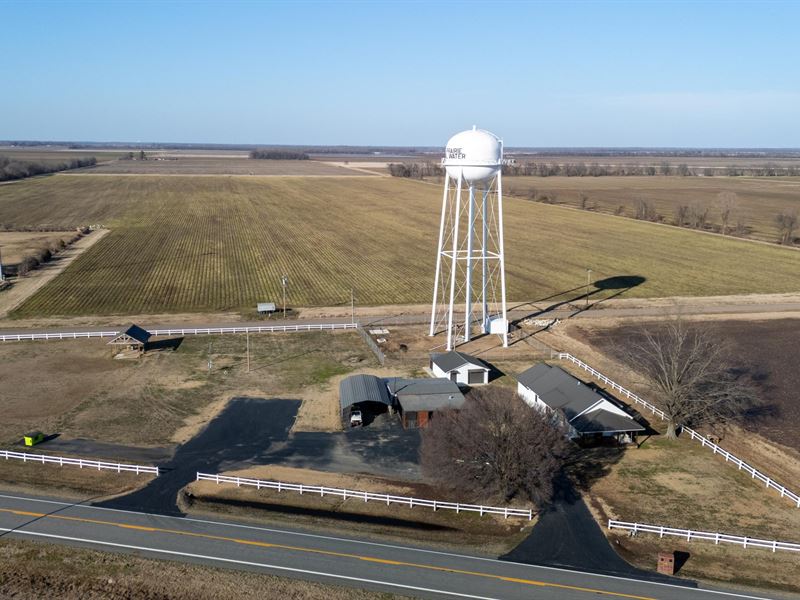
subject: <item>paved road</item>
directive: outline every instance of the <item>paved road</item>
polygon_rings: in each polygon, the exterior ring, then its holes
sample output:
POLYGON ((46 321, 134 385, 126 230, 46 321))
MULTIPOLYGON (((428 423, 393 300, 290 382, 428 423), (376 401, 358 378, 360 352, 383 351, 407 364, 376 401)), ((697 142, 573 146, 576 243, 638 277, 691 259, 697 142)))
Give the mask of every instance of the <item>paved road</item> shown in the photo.
POLYGON ((575 600, 596 597, 637 599, 690 600, 751 597, 724 591, 698 588, 678 580, 670 584, 577 572, 401 546, 311 534, 289 529, 270 529, 223 521, 203 520, 123 511, 65 503, 53 499, 0 495, 0 535, 42 540, 196 563, 249 570, 431 598, 500 598, 504 599, 575 600))

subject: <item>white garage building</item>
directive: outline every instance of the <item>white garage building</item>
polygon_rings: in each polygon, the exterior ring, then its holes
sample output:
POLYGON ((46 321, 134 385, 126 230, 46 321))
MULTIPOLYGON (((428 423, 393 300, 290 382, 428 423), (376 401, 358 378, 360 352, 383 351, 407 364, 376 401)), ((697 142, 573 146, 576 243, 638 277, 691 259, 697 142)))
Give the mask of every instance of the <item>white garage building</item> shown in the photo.
POLYGON ((471 385, 481 385, 489 383, 489 377, 490 367, 476 357, 456 351, 451 352, 431 354, 430 359, 430 367, 433 377, 442 378, 447 378, 458 384, 471 385))

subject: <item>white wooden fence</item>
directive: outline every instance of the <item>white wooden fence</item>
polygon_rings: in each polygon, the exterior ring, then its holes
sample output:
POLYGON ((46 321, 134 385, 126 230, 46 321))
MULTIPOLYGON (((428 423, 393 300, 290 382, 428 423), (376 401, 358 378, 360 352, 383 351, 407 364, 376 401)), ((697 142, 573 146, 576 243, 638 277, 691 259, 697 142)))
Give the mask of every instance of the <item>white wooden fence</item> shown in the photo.
POLYGON ((744 548, 753 547, 770 549, 774 552, 781 550, 800 552, 800 544, 767 540, 756 538, 709 532, 689 530, 653 525, 609 520, 608 530, 616 529, 629 530, 633 536, 640 532, 657 534, 662 538, 666 536, 680 537, 687 541, 698 540, 712 541, 716 544, 725 543, 739 545, 744 548))
POLYGON ((253 487, 257 489, 271 489, 279 491, 289 491, 302 493, 309 493, 322 496, 329 495, 341 497, 345 500, 349 498, 363 500, 364 502, 375 501, 389 504, 399 504, 411 507, 426 507, 431 508, 435 511, 441 509, 453 510, 457 513, 464 512, 475 512, 481 515, 490 514, 501 515, 505 517, 521 517, 531 520, 534 512, 530 509, 524 509, 464 504, 374 493, 369 492, 283 482, 236 477, 202 473, 198 472, 196 481, 210 481, 220 484, 224 483, 253 487))
POLYGON ((53 464, 61 466, 77 466, 80 468, 89 468, 99 470, 107 470, 119 472, 132 472, 138 474, 148 474, 159 475, 159 467, 116 463, 88 460, 77 458, 65 457, 0 450, 0 458, 21 460, 24 462, 31 462, 43 464, 53 464))
MULTIPOLYGON (((148 330, 153 336, 239 334, 252 333, 300 332, 326 330, 337 330, 356 329, 357 324, 353 323, 334 324, 311 324, 289 325, 259 326, 222 327, 212 328, 181 328, 148 330)), ((122 331, 105 331, 101 330, 86 332, 55 332, 4 334, 0 334, 0 342, 43 340, 62 340, 86 338, 105 338, 118 336, 122 331)))
MULTIPOLYGON (((686 426, 682 426, 681 430, 693 440, 699 441, 703 447, 711 449, 713 453, 724 457, 726 462, 730 462, 749 474, 754 479, 761 481, 768 488, 777 491, 781 496, 788 499, 800 509, 800 495, 790 490, 773 479, 708 439, 701 434, 686 426)), ((559 353, 557 357, 561 360, 568 360, 590 373, 594 378, 608 385, 623 396, 642 406, 663 420, 667 420, 666 413, 627 389, 621 386, 590 366, 568 353, 559 353)))

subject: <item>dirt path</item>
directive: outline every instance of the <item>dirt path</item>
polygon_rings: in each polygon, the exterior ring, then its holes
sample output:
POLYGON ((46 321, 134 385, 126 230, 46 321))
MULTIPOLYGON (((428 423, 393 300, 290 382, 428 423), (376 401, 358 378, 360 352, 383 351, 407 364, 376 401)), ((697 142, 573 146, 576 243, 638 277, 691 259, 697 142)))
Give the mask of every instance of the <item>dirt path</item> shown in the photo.
MULTIPOLYGON (((545 299, 526 302, 508 302, 509 317, 513 320, 529 317, 542 320, 588 319, 599 324, 612 324, 622 320, 651 320, 665 317, 678 312, 688 318, 762 320, 774 318, 800 318, 800 293, 758 294, 703 297, 675 297, 644 299, 615 299, 592 302, 587 310, 581 303, 565 305, 557 300, 545 299)), ((351 306, 321 307, 298 307, 300 316, 282 320, 279 313, 274 318, 255 321, 252 317, 233 312, 152 314, 66 317, 44 317, 2 321, 4 315, 0 302, 0 333, 11 333, 35 331, 76 331, 107 327, 117 327, 133 321, 149 328, 209 327, 253 325, 277 326, 287 324, 351 322, 351 306)), ((369 327, 423 324, 430 321, 430 304, 411 305, 357 306, 355 310, 356 320, 369 327)))
POLYGON ((0 318, 5 318, 11 310, 15 308, 67 268, 74 260, 108 233, 107 229, 101 229, 92 232, 76 242, 71 246, 60 253, 52 260, 23 277, 15 278, 11 288, 0 293, 0 318))

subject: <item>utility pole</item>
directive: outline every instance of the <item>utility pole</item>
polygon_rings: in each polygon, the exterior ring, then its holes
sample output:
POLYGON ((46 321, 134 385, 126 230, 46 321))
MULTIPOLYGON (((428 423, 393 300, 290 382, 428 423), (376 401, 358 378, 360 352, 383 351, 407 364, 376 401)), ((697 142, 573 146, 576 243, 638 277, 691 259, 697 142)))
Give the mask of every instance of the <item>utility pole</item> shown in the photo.
POLYGON ((281 281, 283 289, 283 315, 284 321, 286 318, 286 290, 288 282, 288 278, 285 274, 281 277, 281 281))
POLYGON ((246 343, 247 365, 247 372, 250 373, 250 360, 249 339, 249 329, 250 328, 246 329, 246 343))
POLYGON ((5 281, 5 277, 3 272, 2 257, 2 253, 0 249, 0 282, 1 282, 5 281))
POLYGON ((213 365, 212 354, 212 342, 209 342, 208 355, 207 360, 208 372, 210 373, 212 369, 213 365))
POLYGON ((355 289, 351 288, 351 323, 355 325, 355 319, 354 300, 354 290, 355 289))
POLYGON ((589 290, 591 282, 591 276, 592 270, 591 268, 587 268, 587 280, 586 287, 585 306, 588 307, 589 303, 589 290))

